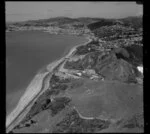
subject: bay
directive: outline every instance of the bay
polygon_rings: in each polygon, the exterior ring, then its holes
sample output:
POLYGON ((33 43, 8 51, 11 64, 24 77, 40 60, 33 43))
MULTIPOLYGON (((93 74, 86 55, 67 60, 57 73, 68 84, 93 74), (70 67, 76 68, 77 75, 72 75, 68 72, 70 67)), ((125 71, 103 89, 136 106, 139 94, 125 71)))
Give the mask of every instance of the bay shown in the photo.
POLYGON ((61 57, 68 52, 71 48, 72 47, 76 45, 81 44, 87 41, 86 37, 71 35, 55 35, 40 31, 14 31, 12 32, 6 33, 6 111, 11 111, 11 110, 17 103, 19 99, 34 76, 42 69, 47 65, 53 61, 60 58, 61 57))

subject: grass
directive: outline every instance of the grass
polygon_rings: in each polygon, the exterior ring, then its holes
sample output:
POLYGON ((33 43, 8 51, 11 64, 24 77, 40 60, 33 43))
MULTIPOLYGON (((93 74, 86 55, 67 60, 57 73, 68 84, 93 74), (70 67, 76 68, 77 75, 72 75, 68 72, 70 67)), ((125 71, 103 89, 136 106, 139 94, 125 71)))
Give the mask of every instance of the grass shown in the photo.
POLYGON ((88 117, 94 116, 98 117, 103 115, 103 118, 115 118, 115 119, 124 117, 125 116, 131 115, 137 112, 141 112, 143 109, 143 102, 142 87, 137 85, 132 84, 132 85, 127 84, 118 82, 103 81, 96 82, 89 80, 82 86, 78 88, 68 91, 68 93, 72 96, 72 100, 74 104, 77 108, 81 115, 88 117), (86 90, 87 90, 90 89, 94 91, 90 94, 87 94, 86 90))

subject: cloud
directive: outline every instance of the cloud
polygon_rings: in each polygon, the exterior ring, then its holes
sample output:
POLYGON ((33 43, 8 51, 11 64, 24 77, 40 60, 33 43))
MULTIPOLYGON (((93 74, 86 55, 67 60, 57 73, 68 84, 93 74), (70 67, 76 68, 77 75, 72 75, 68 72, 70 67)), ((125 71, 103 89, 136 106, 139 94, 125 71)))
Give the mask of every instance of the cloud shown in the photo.
POLYGON ((25 15, 33 15, 30 13, 6 13, 6 15, 12 15, 16 16, 25 15))
POLYGON ((64 9, 62 12, 64 16, 71 17, 73 16, 73 10, 71 9, 64 9))
POLYGON ((47 12, 54 12, 54 10, 52 9, 48 9, 47 12))
POLYGON ((136 3, 132 1, 130 2, 113 2, 117 5, 121 5, 130 4, 136 3))
POLYGON ((121 5, 130 4, 134 4, 135 2, 134 1, 128 2, 105 2, 97 1, 93 1, 88 3, 97 4, 110 4, 121 5))
POLYGON ((135 3, 140 5, 141 4, 142 6, 143 2, 144 1, 135 1, 137 2, 135 3))
POLYGON ((71 12, 73 10, 69 9, 66 9, 62 11, 68 12, 71 12))
POLYGON ((100 3, 104 3, 106 2, 96 1, 91 1, 93 2, 89 2, 95 4, 100 3))

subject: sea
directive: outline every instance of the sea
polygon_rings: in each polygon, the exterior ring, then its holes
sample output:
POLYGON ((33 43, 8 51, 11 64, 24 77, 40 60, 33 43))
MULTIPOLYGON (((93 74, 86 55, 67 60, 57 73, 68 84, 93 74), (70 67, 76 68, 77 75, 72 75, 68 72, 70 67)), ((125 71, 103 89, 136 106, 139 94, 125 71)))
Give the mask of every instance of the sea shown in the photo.
POLYGON ((69 51, 73 46, 81 44, 87 42, 86 38, 82 36, 70 35, 56 35, 41 31, 15 31, 11 32, 7 32, 6 35, 6 110, 7 116, 17 104, 21 96, 22 96, 30 82, 36 74, 42 70, 50 63, 60 58, 69 52, 69 51))

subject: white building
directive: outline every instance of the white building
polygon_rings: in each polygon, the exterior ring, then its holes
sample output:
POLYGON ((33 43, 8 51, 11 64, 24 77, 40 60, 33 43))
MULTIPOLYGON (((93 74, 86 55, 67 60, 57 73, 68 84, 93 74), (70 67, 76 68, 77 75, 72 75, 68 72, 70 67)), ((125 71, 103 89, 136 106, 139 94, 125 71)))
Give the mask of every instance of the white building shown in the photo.
POLYGON ((138 66, 137 68, 143 75, 143 66, 138 66))

